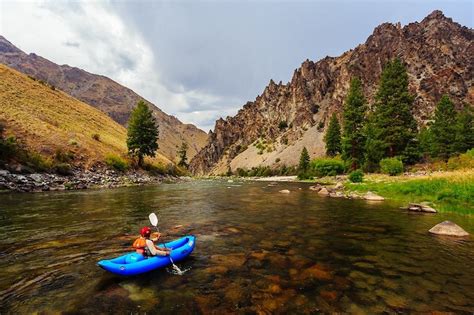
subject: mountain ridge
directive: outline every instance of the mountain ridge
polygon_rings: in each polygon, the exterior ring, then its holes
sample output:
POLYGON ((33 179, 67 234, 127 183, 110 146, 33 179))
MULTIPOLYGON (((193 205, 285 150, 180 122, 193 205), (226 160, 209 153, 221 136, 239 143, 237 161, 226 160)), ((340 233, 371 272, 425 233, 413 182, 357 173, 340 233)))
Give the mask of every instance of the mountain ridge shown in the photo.
POLYGON ((79 68, 67 65, 59 65, 34 53, 27 54, 15 46, 4 37, 0 35, 0 62, 10 67, 56 87, 70 95, 104 112, 121 125, 125 126, 131 111, 138 101, 142 99, 148 103, 158 121, 160 134, 159 138, 159 152, 174 162, 177 151, 183 141, 189 145, 188 156, 193 157, 205 143, 208 134, 191 124, 184 124, 177 118, 164 112, 152 103, 139 95, 132 90, 105 76, 91 73, 79 68))
POLYGON ((436 103, 443 93, 448 93, 459 108, 464 102, 472 106, 474 99, 474 90, 472 86, 474 67, 472 60, 474 60, 473 30, 459 24, 444 16, 441 11, 436 10, 419 22, 414 22, 401 27, 400 23, 384 23, 376 27, 364 43, 336 57, 326 57, 316 62, 307 59, 295 70, 291 79, 287 84, 276 84, 272 79, 261 95, 253 101, 246 103, 235 116, 217 120, 214 130, 209 137, 208 144, 191 160, 191 170, 197 174, 224 174, 229 166, 234 171, 238 168, 248 168, 261 165, 268 166, 296 165, 302 148, 306 145, 312 157, 324 155, 323 135, 333 111, 340 116, 344 99, 348 90, 351 77, 358 76, 362 81, 366 98, 372 103, 383 66, 387 61, 399 56, 407 66, 410 92, 416 96, 413 106, 413 113, 419 124, 425 124, 430 118, 436 103), (280 122, 285 122, 289 128, 279 128, 280 122))

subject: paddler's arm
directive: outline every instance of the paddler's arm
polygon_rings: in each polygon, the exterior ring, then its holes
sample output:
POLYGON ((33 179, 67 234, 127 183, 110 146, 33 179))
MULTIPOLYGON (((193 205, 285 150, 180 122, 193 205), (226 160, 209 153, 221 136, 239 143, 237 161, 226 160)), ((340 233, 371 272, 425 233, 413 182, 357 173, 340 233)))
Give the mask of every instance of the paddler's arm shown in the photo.
POLYGON ((147 247, 149 252, 154 256, 167 256, 169 253, 165 251, 159 249, 154 245, 153 241, 147 239, 146 242, 147 247))

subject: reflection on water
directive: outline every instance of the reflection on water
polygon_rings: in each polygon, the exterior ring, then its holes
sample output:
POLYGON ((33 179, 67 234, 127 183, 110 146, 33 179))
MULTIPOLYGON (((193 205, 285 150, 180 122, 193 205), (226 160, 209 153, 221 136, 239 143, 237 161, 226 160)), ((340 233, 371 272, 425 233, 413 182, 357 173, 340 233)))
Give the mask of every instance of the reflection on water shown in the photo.
POLYGON ((323 198, 308 189, 307 184, 283 183, 272 185, 265 183, 210 181, 197 181, 188 183, 118 189, 32 194, 0 194, 0 313, 76 311, 82 313, 175 313, 184 314, 207 313, 307 313, 340 311, 378 313, 382 312, 437 311, 474 312, 474 243, 472 238, 459 240, 436 237, 428 234, 428 229, 446 219, 454 221, 474 234, 474 218, 451 214, 413 215, 401 210, 394 204, 323 198), (187 260, 178 264, 187 273, 179 277, 162 270, 131 278, 120 278, 104 271, 95 265, 98 260, 117 256, 128 251, 140 227, 147 224, 149 212, 156 212, 160 218, 160 229, 169 239, 186 234, 197 235, 196 251, 187 260), (290 189, 290 194, 279 194, 280 189, 290 189))

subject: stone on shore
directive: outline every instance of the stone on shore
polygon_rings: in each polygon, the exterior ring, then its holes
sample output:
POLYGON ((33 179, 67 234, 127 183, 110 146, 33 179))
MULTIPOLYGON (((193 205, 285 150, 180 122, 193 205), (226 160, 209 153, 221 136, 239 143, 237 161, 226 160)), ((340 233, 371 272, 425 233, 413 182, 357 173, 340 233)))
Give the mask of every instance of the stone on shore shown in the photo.
POLYGON ((335 185, 335 189, 343 189, 344 188, 344 184, 341 182, 339 182, 335 185))
POLYGON ((290 193, 290 191, 286 189, 278 191, 281 193, 288 194, 290 193))
POLYGON ((363 197, 363 199, 371 201, 381 201, 385 200, 385 198, 374 193, 370 191, 368 191, 363 197))
POLYGON ((325 187, 321 188, 318 192, 318 194, 326 196, 330 195, 329 194, 329 192, 327 188, 325 187))
POLYGON ((414 203, 410 203, 408 206, 408 210, 411 211, 421 212, 432 213, 437 213, 437 210, 429 206, 425 203, 419 203, 421 204, 414 203))
POLYGON ((318 184, 319 185, 314 186, 310 186, 309 189, 313 191, 317 191, 317 192, 321 190, 322 187, 318 184))
POLYGON ((461 237, 467 236, 470 234, 456 224, 450 221, 445 221, 438 224, 429 230, 429 232, 433 234, 450 236, 461 237))

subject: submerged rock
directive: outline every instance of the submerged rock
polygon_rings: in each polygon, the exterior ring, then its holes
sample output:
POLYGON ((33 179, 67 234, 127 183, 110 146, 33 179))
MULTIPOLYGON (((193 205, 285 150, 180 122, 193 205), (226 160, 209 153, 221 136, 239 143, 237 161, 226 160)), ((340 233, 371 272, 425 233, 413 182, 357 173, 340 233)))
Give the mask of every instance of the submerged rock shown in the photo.
POLYGON ((290 191, 286 189, 278 191, 281 193, 288 194, 290 193, 290 191))
POLYGON ((450 236, 461 237, 467 236, 470 234, 456 224, 450 221, 445 221, 443 222, 438 224, 429 230, 429 232, 433 234, 450 236))
POLYGON ((363 197, 363 199, 371 201, 381 201, 385 200, 385 198, 374 193, 370 191, 368 191, 363 197))
POLYGON ((437 210, 429 206, 425 203, 419 203, 421 204, 414 203, 410 203, 407 209, 410 211, 422 212, 431 213, 437 213, 437 210))

